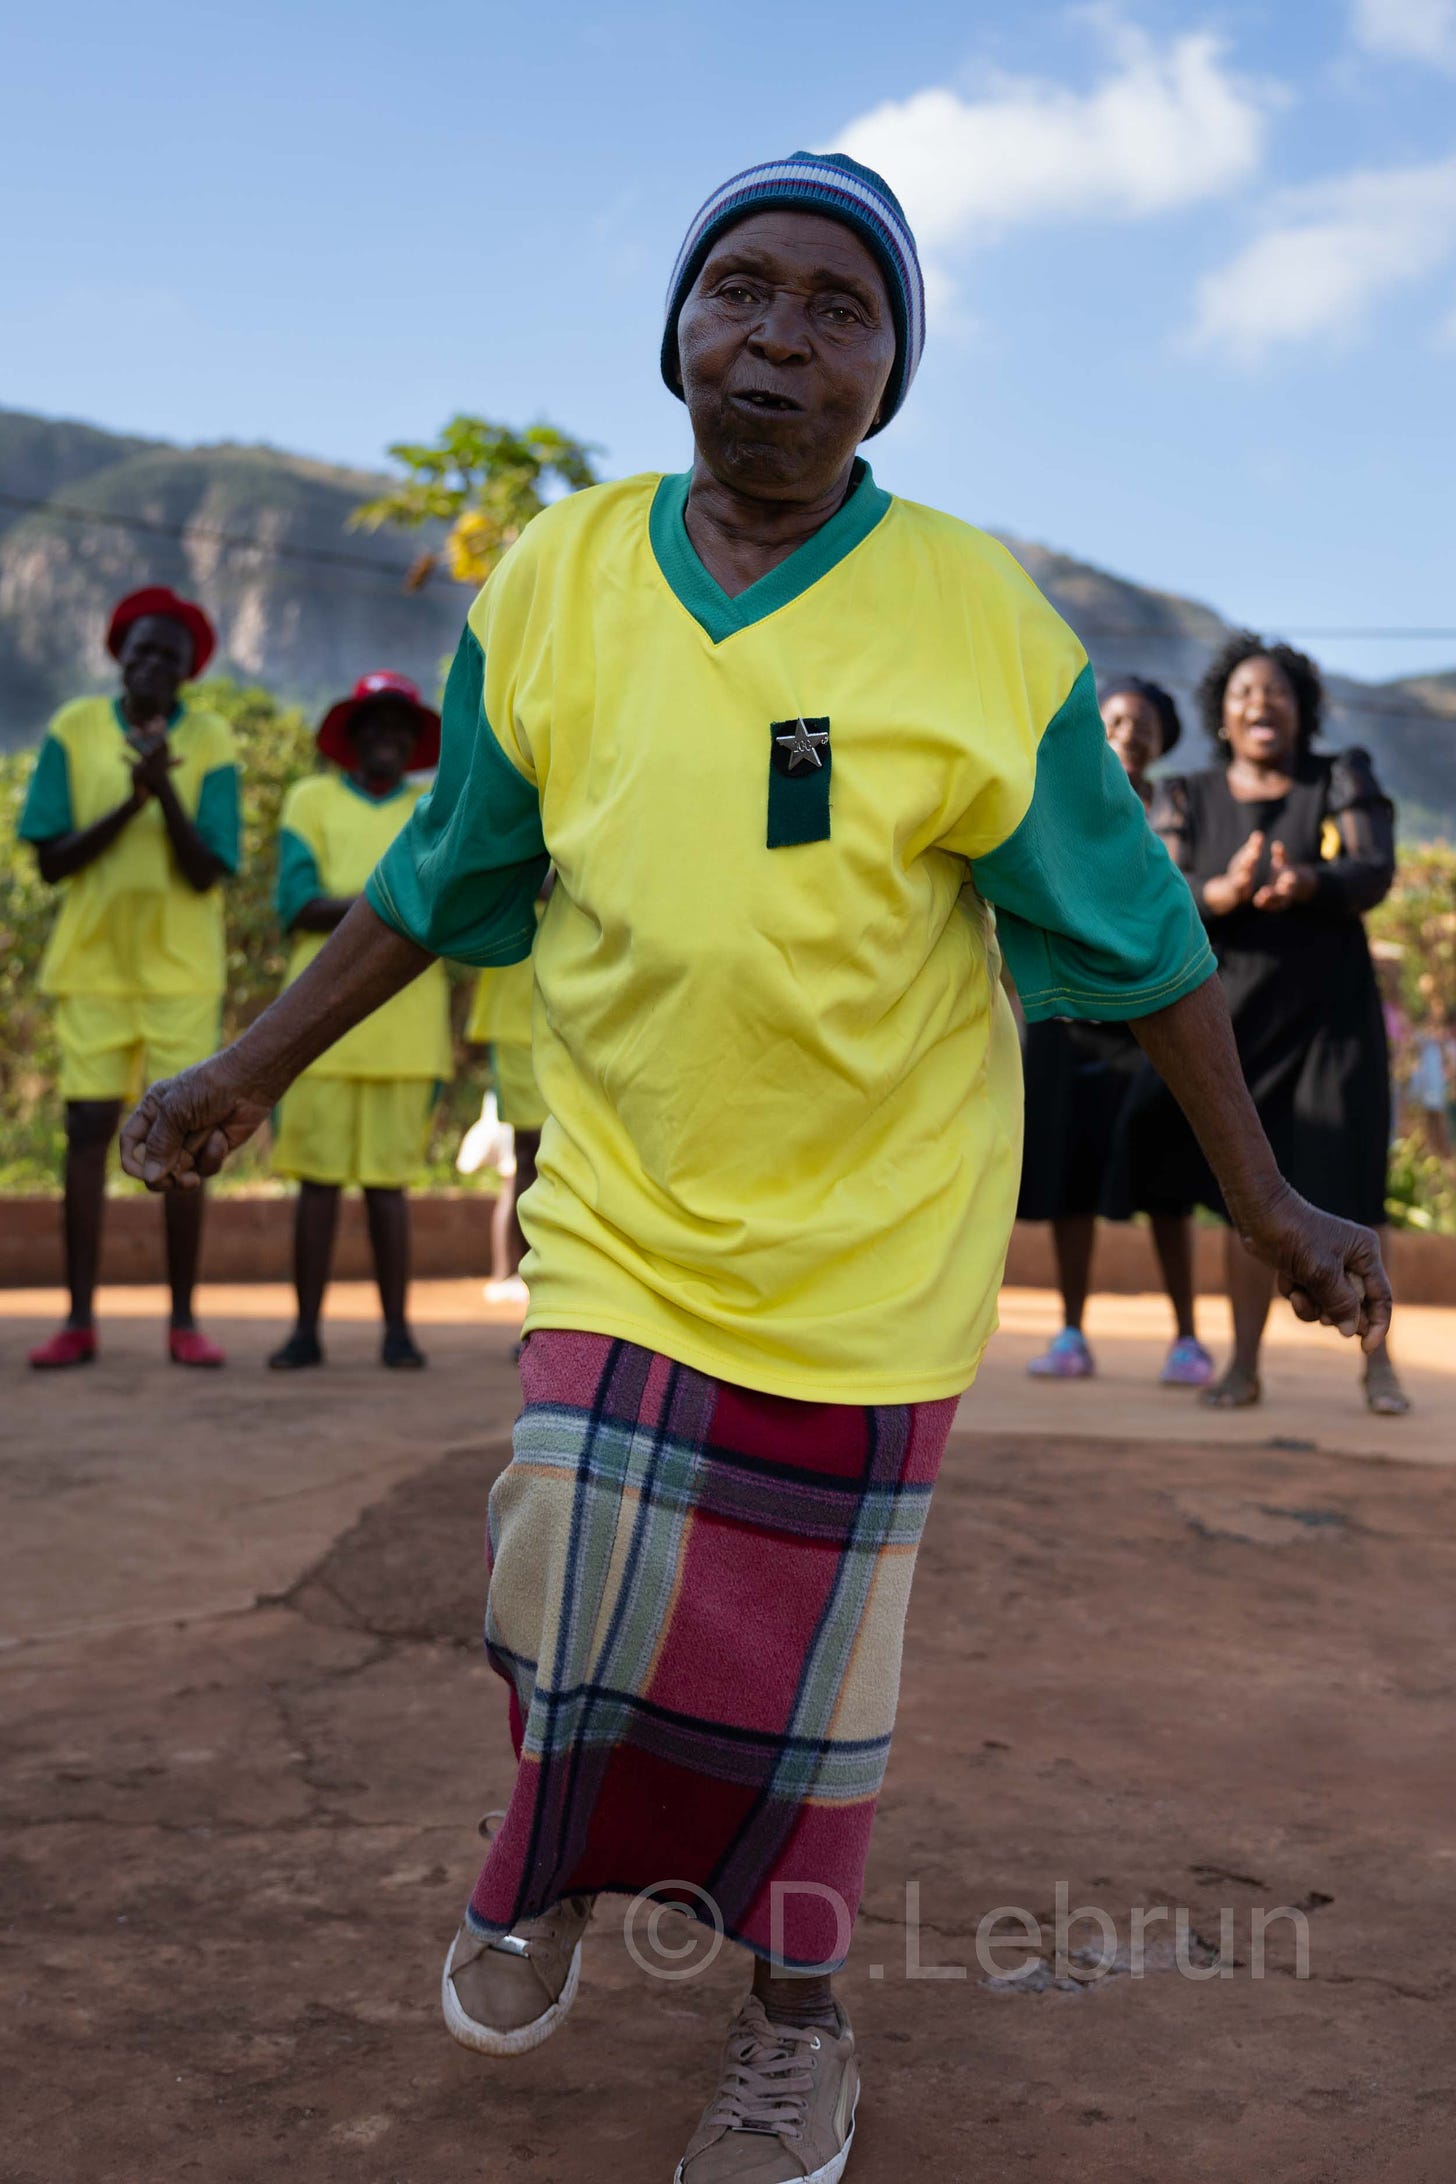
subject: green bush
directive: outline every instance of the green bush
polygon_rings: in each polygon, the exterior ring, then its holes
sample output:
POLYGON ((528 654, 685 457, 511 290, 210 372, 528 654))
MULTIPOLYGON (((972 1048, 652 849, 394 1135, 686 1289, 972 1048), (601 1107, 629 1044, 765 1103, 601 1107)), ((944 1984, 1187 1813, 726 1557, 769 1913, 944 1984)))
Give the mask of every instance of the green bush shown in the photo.
MULTIPOLYGON (((55 910, 55 893, 41 882, 30 847, 17 841, 15 830, 34 758, 30 753, 0 754, 0 1191, 53 1191, 59 1188, 65 1150, 61 1105, 55 1089, 58 1063, 49 1004, 37 991, 37 970, 55 910)), ((299 709, 283 704, 265 690, 217 679, 204 685, 207 703, 229 720, 238 738, 242 781, 243 857, 239 872, 226 888, 228 987, 224 1019, 225 1036, 232 1037, 255 1018, 280 989, 286 975, 288 944, 275 916, 272 898, 276 838, 282 802, 290 786, 316 766, 312 726, 299 709)), ((434 1186, 490 1187, 492 1175, 461 1179, 452 1165, 461 1135, 479 1110, 480 1070, 461 1040, 472 974, 452 967, 452 1014, 456 1029, 457 1078, 441 1095, 432 1136, 428 1180, 434 1186)), ((253 1144, 237 1157, 221 1180, 223 1188, 256 1188, 268 1173, 266 1144, 253 1144)))

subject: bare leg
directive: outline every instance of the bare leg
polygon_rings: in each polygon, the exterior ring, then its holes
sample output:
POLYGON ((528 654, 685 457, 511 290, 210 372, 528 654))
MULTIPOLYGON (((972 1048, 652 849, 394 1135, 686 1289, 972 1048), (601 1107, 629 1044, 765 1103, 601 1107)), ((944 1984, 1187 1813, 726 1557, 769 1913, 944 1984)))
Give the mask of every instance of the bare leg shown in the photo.
POLYGON ((121 1101, 68 1101, 66 1109, 67 1141, 63 1227, 67 1282, 72 1302, 68 1324, 73 1329, 90 1330, 94 1320, 94 1300, 103 1220, 108 1147, 120 1121, 121 1101))
POLYGON ((1173 1308, 1178 1339, 1195 1338, 1194 1309, 1193 1224, 1189 1216, 1155 1212, 1150 1218, 1153 1239, 1166 1291, 1173 1308))
POLYGON ((1089 1215, 1056 1218, 1052 1223, 1055 1252, 1066 1327, 1080 1332, 1088 1291, 1095 1236, 1095 1219, 1089 1215))
POLYGON ((410 1223, 407 1193, 401 1188, 366 1187, 364 1193, 366 1213, 386 1333, 408 1335, 406 1305, 409 1272, 410 1223))
POLYGON ((493 1284, 507 1279, 515 1272, 511 1260, 513 1244, 512 1222, 514 1202, 514 1177, 502 1175, 491 1218, 491 1241, 490 1280, 493 1284))
POLYGON ((771 2021, 793 2025, 818 2025, 832 2028, 837 2025, 831 1975, 802 1975, 775 1973, 767 1960, 755 1959, 753 1991, 771 2021))
MULTIPOLYGON (((1410 1400, 1395 1370, 1386 1339, 1365 1361, 1364 1382, 1367 1405, 1379 1415, 1401 1415, 1410 1409, 1410 1400)), ((1383 1258, 1388 1252, 1386 1233, 1383 1225, 1379 1232, 1383 1258)))
POLYGON ((1226 1234, 1226 1283, 1233 1314, 1235 1343, 1233 1360, 1221 1380, 1203 1392, 1202 1401, 1217 1408, 1243 1407, 1260 1401, 1259 1363, 1262 1338, 1273 1294, 1274 1272, 1248 1253, 1231 1227, 1226 1234))
POLYGON ((316 1342, 319 1322, 332 1261, 340 1195, 339 1186, 304 1181, 300 1184, 295 1217, 295 1278, 298 1308, 296 1333, 316 1342))
POLYGON ((519 1129, 515 1131, 516 1170, 511 1216, 511 1272, 517 1272, 528 1249, 517 1211, 521 1199, 536 1179, 540 1131, 519 1129))
POLYGON ((186 1331, 194 1326, 193 1303, 202 1229, 205 1189, 191 1191, 168 1191, 164 1198, 167 1273, 171 1292, 171 1327, 186 1331))

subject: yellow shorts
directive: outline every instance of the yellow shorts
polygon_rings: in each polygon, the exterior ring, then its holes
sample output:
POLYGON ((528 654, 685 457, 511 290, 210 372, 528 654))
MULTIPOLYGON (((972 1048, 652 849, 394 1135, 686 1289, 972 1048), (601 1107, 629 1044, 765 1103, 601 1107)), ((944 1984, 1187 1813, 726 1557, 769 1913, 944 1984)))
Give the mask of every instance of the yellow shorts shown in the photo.
POLYGON ((530 1045, 492 1041, 487 1050, 500 1120, 515 1129, 539 1132, 545 1124, 546 1112, 536 1081, 530 1045))
POLYGON ((222 998, 214 996, 158 996, 121 998, 91 995, 62 995, 56 1002, 56 1030, 61 1054, 60 1091, 64 1100, 132 1100, 154 1080, 172 1075, 216 1053, 220 1042, 222 998))
POLYGON ((304 1076, 286 1093, 278 1113, 273 1159, 274 1172, 309 1182, 377 1188, 405 1188, 418 1181, 424 1168, 437 1087, 430 1079, 364 1080, 304 1076))

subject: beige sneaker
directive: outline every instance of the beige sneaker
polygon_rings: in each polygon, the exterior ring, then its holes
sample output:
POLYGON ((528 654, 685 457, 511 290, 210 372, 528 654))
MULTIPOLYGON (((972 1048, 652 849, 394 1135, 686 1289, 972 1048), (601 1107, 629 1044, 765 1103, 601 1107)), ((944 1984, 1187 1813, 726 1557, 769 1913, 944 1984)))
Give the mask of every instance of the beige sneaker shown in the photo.
POLYGON ((442 1975, 442 2005, 447 2029, 460 2044, 485 2055, 504 2057, 522 2054, 542 2044, 558 2029, 574 2002, 579 1984, 582 1935, 589 1920, 592 1898, 580 1896, 565 1899, 540 1917, 521 1921, 509 1935, 482 1936, 463 1923, 450 1947, 442 1975))
POLYGON ((750 1995, 729 2030, 718 2094, 709 2105, 675 2173, 674 2184, 837 2184, 845 2169, 853 2137, 860 2078, 853 2033, 843 2009, 837 2004, 838 2030, 771 2023, 757 1997, 750 1995))

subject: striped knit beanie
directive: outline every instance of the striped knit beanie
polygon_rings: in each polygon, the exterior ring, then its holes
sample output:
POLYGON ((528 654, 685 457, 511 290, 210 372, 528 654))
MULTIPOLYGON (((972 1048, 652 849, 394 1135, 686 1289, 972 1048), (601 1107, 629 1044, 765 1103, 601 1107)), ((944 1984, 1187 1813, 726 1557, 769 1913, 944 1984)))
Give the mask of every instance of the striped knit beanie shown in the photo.
POLYGON ((900 409, 919 364, 924 345, 925 319, 923 280, 914 238, 899 202, 880 175, 843 154, 818 154, 801 151, 739 172, 709 196, 693 220, 679 252, 669 286, 661 359, 663 381, 679 398, 677 333, 680 311, 714 244, 725 231, 752 212, 775 208, 815 212, 839 220, 856 232, 875 256, 886 282, 898 344, 878 432, 900 409))

